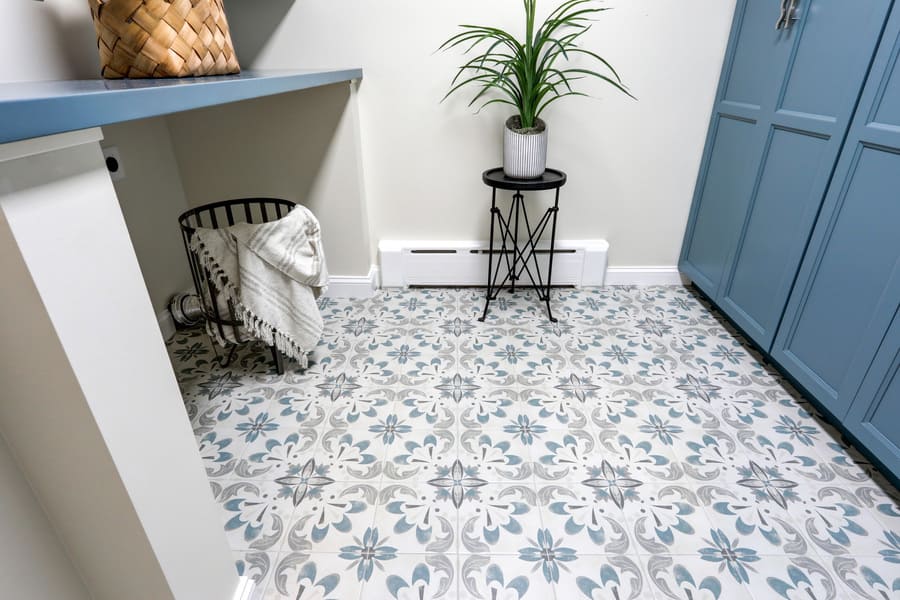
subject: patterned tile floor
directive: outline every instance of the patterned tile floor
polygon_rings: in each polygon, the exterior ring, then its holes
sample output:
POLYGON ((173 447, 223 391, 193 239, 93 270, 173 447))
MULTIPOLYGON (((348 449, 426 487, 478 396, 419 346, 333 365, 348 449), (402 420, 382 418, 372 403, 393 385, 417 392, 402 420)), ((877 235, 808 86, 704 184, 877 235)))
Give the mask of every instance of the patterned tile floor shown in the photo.
POLYGON ((897 492, 829 426, 685 287, 618 288, 553 293, 559 324, 550 324, 532 293, 502 294, 485 323, 477 322, 482 290, 385 290, 370 301, 322 300, 327 330, 308 371, 275 376, 264 348, 247 347, 230 368, 218 368, 202 331, 183 332, 169 345, 188 409, 239 571, 259 581, 260 598, 464 599, 765 599, 900 598, 900 511, 897 492))

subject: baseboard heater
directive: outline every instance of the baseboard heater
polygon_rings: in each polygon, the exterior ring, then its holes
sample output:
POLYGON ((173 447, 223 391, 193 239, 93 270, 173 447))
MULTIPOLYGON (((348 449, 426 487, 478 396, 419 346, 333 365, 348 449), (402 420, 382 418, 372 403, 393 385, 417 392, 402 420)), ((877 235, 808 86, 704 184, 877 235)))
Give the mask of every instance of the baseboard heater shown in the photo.
MULTIPOLYGON (((395 241, 381 241, 379 245, 382 287, 467 286, 485 286, 487 276, 489 247, 488 242, 457 241, 449 242, 395 241)), ((562 240, 555 242, 552 285, 562 287, 603 286, 607 265, 608 243, 604 240, 575 241, 562 240)), ((541 272, 546 276, 550 253, 548 242, 542 242, 537 245, 536 256, 541 272)), ((499 260, 504 263, 513 251, 508 248, 506 257, 495 247, 494 261, 499 260)), ((530 285, 527 275, 523 273, 519 283, 530 285)))

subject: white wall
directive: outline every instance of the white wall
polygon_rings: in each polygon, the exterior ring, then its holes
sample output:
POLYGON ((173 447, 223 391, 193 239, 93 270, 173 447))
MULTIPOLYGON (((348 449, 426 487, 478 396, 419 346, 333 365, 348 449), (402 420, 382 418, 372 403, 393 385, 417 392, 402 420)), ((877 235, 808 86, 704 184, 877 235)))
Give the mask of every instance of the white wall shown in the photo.
MULTIPOLYGON (((92 595, 97 598, 113 598, 134 580, 150 586, 150 592, 164 599, 168 591, 154 572, 159 568, 100 433, 85 403, 83 394, 20 253, 3 211, 0 196, 0 270, 6 283, 0 290, 0 299, 6 307, 16 307, 16 311, 0 311, 0 378, 3 382, 3 400, 0 404, 0 430, 16 454, 17 461, 52 519, 92 595), (127 568, 108 569, 122 557, 127 557, 127 568)), ((0 548, 15 553, 19 547, 8 538, 0 537, 0 548)))
MULTIPOLYGON (((192 284, 177 226, 177 216, 187 208, 165 118, 158 118, 117 125, 104 128, 105 144, 119 146, 128 177, 115 185, 155 311, 162 311, 173 293, 190 288, 192 284)), ((5 82, 65 79, 95 78, 99 76, 99 63, 94 29, 87 0, 5 0, 0 11, 0 56, 15 57, 0 63, 0 81, 5 82)))
POLYGON ((87 0, 45 0, 41 2, 30 0, 3 0, 0 9, 0 56, 5 57, 0 66, 0 81, 6 82, 60 79, 77 79, 97 77, 99 73, 99 60, 96 45, 96 37, 87 0))
POLYGON ((178 216, 188 209, 166 119, 161 117, 103 127, 104 139, 101 146, 117 146, 126 177, 114 183, 116 191, 154 309, 157 313, 165 308, 174 293, 194 288, 189 269, 177 220, 178 216))
POLYGON ((0 529, 0 540, 5 541, 0 546, 0 587, 5 597, 24 599, 89 600, 90 597, 26 480, 16 465, 4 440, 0 437, 0 529))
POLYGON ((98 143, 101 131, 93 129, 0 146, 0 272, 5 283, 0 290, 0 364, 4 398, 0 405, 0 429, 73 559, 93 598, 106 599, 162 600, 180 598, 219 600, 230 597, 239 583, 178 387, 149 302, 135 255, 98 143))
MULTIPOLYGON (((365 74, 359 93, 366 190, 374 244, 380 239, 487 239, 487 192, 480 180, 481 171, 500 162, 503 108, 472 116, 463 97, 439 105, 460 56, 432 52, 465 21, 517 28, 521 20, 521 0, 461 0, 454 2, 411 0, 268 0, 264 2, 231 0, 226 4, 238 53, 245 66, 265 68, 362 66, 365 74)), ((566 170, 571 178, 562 195, 559 235, 566 239, 606 238, 611 243, 610 266, 675 265, 679 252, 735 2, 731 0, 609 0, 608 10, 585 39, 585 46, 599 52, 616 67, 639 100, 635 102, 598 84, 584 88, 601 99, 564 99, 546 114, 550 130, 549 164, 566 170)), ((538 11, 545 15, 559 0, 543 0, 538 11)))

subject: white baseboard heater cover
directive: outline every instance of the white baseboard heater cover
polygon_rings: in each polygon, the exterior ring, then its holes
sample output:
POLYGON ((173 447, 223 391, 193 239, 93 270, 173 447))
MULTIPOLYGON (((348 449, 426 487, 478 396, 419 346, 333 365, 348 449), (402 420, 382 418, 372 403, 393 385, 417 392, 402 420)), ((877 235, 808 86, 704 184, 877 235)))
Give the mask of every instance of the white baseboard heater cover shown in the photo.
MULTIPOLYGON (((486 284, 488 267, 488 242, 381 241, 379 245, 382 287, 435 286, 482 286, 486 284)), ((607 267, 608 243, 604 240, 573 241, 569 240, 558 240, 555 247, 552 280, 553 286, 603 286, 607 267)), ((549 253, 549 241, 542 241, 537 244, 538 260, 542 275, 546 281, 549 253)), ((501 268, 505 269, 506 262, 495 245, 494 261, 501 260, 501 268)), ((527 273, 522 272, 519 285, 531 285, 527 273)), ((506 271, 502 271, 498 281, 502 280, 506 271)))

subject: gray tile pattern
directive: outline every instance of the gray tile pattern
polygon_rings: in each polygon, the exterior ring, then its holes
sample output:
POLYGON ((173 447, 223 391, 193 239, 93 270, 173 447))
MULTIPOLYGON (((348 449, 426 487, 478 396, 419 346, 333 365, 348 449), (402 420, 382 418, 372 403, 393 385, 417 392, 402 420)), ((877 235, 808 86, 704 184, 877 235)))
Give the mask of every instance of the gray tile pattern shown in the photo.
POLYGON ((549 323, 533 292, 502 293, 484 324, 478 322, 483 290, 385 290, 369 301, 321 299, 327 329, 307 371, 275 376, 264 348, 246 347, 229 368, 218 367, 206 336, 198 330, 181 333, 169 344, 186 405, 240 572, 257 580, 260 597, 273 598, 621 599, 900 599, 900 511, 897 492, 798 395, 693 294, 679 285, 555 291, 553 301, 560 323, 549 323))

